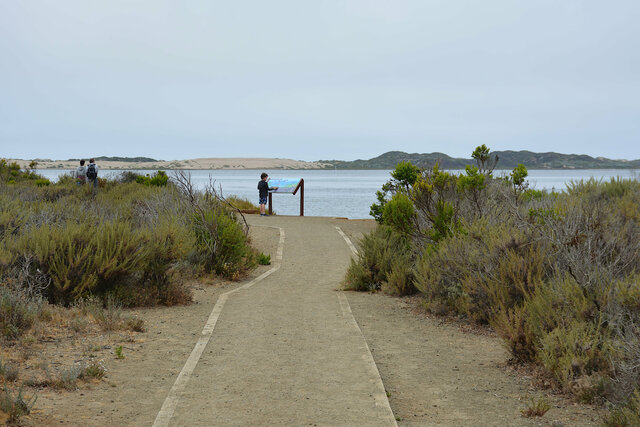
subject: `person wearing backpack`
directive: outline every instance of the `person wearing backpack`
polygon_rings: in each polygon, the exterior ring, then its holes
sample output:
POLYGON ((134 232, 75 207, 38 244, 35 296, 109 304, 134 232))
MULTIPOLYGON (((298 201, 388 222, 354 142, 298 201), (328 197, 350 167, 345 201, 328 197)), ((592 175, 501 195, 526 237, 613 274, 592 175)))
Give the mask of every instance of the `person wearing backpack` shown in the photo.
POLYGON ((89 162, 89 164, 87 168, 86 175, 87 180, 92 181, 93 183, 93 187, 96 188, 98 187, 98 167, 95 163, 95 161, 92 157, 89 162))
POLYGON ((76 180, 77 185, 84 185, 86 182, 86 177, 87 167, 83 165, 85 165, 85 160, 80 160, 80 166, 78 166, 74 172, 74 176, 76 180))

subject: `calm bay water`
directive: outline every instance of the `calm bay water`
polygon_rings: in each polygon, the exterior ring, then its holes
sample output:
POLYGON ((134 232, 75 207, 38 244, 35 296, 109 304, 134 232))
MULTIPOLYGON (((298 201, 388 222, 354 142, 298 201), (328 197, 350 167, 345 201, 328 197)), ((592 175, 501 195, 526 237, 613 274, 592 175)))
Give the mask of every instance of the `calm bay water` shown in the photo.
MULTIPOLYGON (((305 182, 305 216, 332 216, 352 218, 369 218, 369 206, 376 201, 375 192, 390 178, 389 171, 376 170, 265 170, 272 179, 285 178, 296 179, 303 178, 305 182)), ((248 199, 257 204, 257 184, 261 170, 194 170, 189 172, 196 187, 203 188, 211 179, 215 181, 216 188, 221 187, 224 195, 236 195, 248 199)), ((608 180, 613 177, 620 177, 640 179, 640 170, 621 170, 530 170, 528 178, 531 188, 563 191, 569 181, 592 178, 608 180)), ((286 194, 273 194, 273 209, 280 215, 299 215, 300 193, 296 195, 286 194)), ((37 172, 55 182, 61 174, 69 173, 68 170, 46 169, 37 172)), ((99 175, 104 176, 116 175, 122 171, 102 170, 99 175)), ((494 175, 507 174, 511 171, 494 171, 494 175)), ((155 171, 134 171, 140 173, 152 173, 155 171)))

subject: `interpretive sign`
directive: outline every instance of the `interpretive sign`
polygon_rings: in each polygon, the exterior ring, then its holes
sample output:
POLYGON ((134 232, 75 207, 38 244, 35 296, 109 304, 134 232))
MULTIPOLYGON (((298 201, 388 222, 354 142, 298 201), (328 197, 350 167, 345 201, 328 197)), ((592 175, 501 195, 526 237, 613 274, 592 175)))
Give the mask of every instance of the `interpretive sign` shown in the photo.
POLYGON ((277 187, 277 189, 270 191, 277 193, 290 193, 295 194, 297 191, 302 179, 270 179, 268 182, 270 188, 277 187))
POLYGON ((272 203, 272 193, 286 193, 295 195, 300 189, 300 216, 304 216, 304 179, 270 179, 268 182, 269 188, 273 188, 277 187, 277 189, 271 190, 269 192, 268 204, 269 214, 273 214, 272 203))

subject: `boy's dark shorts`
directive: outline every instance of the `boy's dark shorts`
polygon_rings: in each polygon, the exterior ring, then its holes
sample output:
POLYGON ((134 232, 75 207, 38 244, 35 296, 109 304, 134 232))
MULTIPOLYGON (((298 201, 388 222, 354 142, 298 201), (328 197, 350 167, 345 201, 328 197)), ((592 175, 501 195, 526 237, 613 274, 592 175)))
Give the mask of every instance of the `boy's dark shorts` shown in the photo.
POLYGON ((267 201, 268 197, 266 196, 264 197, 259 197, 259 204, 261 204, 262 206, 262 204, 266 205, 267 203, 267 201))

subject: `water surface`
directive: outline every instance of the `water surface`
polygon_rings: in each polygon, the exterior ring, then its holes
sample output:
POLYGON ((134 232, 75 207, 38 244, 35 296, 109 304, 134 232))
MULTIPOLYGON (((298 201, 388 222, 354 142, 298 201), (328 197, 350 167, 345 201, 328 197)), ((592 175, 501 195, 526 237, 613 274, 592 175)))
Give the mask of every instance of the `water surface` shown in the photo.
MULTIPOLYGON (((369 206, 376 201, 375 193, 390 177, 388 170, 265 170, 271 178, 289 178, 294 179, 303 178, 305 183, 305 216, 332 216, 352 218, 369 218, 369 206)), ((252 170, 189 170, 195 187, 202 189, 212 180, 217 188, 221 188, 223 195, 236 195, 248 199, 254 203, 258 203, 257 185, 262 171, 252 170)), ((638 178, 640 174, 638 170, 530 170, 528 180, 531 188, 563 191, 569 181, 592 178, 608 180, 613 177, 638 178)), ((280 215, 299 215, 300 193, 296 195, 286 194, 273 194, 274 210, 280 215)), ((55 169, 44 169, 37 172, 54 181, 62 174, 70 171, 55 169)), ((123 171, 101 170, 100 176, 113 176, 123 171)), ((511 171, 495 171, 493 175, 507 174, 511 171)), ((155 171, 134 171, 138 173, 152 173, 155 171)), ((170 177, 173 171, 168 171, 170 177)))

